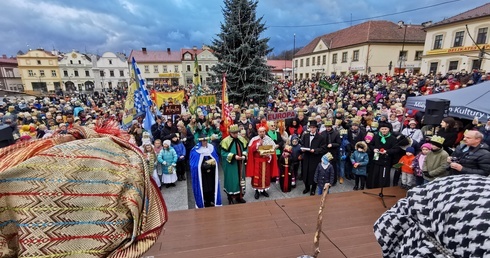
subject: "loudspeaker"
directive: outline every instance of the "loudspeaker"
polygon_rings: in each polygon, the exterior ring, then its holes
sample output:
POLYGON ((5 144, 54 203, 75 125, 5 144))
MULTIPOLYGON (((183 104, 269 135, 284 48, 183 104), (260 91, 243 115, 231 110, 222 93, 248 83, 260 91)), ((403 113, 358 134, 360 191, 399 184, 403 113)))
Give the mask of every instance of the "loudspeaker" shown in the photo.
POLYGON ((0 148, 8 146, 14 143, 15 143, 13 136, 13 132, 12 128, 8 125, 0 125, 0 148))
POLYGON ((442 119, 449 116, 449 113, 450 101, 446 99, 426 99, 426 104, 424 118, 423 123, 429 125, 438 125, 441 123, 442 119))

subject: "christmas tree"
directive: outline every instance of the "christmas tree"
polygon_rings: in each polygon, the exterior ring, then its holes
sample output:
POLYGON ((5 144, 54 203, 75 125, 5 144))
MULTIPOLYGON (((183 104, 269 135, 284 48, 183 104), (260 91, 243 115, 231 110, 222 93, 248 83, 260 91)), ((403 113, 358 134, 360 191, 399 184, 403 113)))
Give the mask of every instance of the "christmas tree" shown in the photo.
POLYGON ((221 32, 213 40, 211 48, 218 59, 218 64, 211 69, 218 75, 225 73, 228 86, 228 94, 230 103, 241 104, 252 99, 254 103, 265 103, 269 94, 272 92, 272 86, 268 83, 272 78, 271 69, 267 64, 266 56, 273 51, 268 46, 269 38, 260 38, 260 34, 265 31, 266 27, 261 18, 256 18, 256 9, 259 1, 245 0, 224 0, 224 6, 222 10, 224 17, 224 23, 221 23, 221 32))

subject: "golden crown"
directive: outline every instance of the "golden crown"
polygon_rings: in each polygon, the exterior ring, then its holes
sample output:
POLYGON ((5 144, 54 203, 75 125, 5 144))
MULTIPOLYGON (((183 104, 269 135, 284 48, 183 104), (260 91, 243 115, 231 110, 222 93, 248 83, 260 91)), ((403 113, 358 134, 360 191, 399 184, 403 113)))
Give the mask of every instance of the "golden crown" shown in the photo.
POLYGON ((333 155, 329 152, 328 152, 325 154, 327 158, 329 161, 332 160, 333 160, 333 155))
POLYGON ((341 135, 345 135, 349 132, 345 129, 341 129, 340 132, 341 135))
POLYGON ((443 137, 439 136, 435 135, 437 136, 433 136, 431 139, 431 143, 432 142, 438 143, 442 145, 444 143, 445 139, 443 137))
POLYGON ((231 125, 229 128, 229 133, 233 133, 241 131, 240 130, 238 126, 239 125, 233 124, 235 125, 231 125))

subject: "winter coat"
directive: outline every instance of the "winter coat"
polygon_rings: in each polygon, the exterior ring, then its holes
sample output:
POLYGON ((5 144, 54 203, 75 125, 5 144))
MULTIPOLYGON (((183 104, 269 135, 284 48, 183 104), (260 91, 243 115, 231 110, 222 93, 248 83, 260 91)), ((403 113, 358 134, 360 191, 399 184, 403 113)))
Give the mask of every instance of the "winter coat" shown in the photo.
POLYGON ((457 162, 463 166, 463 169, 459 172, 455 170, 451 169, 450 173, 451 175, 468 174, 476 174, 486 176, 490 176, 490 153, 488 150, 488 145, 484 144, 480 144, 479 146, 472 148, 465 152, 462 151, 468 146, 464 145, 459 146, 452 154, 451 156, 456 158, 459 160, 457 162))
POLYGON ((183 156, 184 156, 185 159, 186 151, 184 144, 182 142, 178 141, 177 143, 171 142, 172 146, 171 147, 175 150, 177 157, 178 160, 180 160, 180 157, 183 156))
POLYGON ((415 176, 422 177, 423 175, 423 173, 422 168, 423 164, 420 164, 419 161, 420 156, 424 154, 420 153, 419 154, 415 156, 414 160, 412 161, 413 173, 415 176))
POLYGON ((330 152, 333 155, 334 159, 338 159, 339 155, 339 148, 341 144, 341 140, 339 132, 333 129, 330 131, 325 131, 320 134, 325 138, 326 144, 327 145, 331 144, 332 147, 328 148, 327 146, 326 151, 326 152, 330 152))
POLYGON ((445 139, 443 145, 444 149, 448 148, 452 148, 456 143, 457 145, 456 140, 458 135, 458 131, 454 128, 450 129, 446 129, 442 128, 437 132, 437 136, 443 137, 445 139))
POLYGON ((423 171, 427 171, 429 176, 428 177, 425 173, 424 176, 423 176, 425 180, 431 181, 435 179, 437 177, 443 177, 448 175, 447 166, 447 157, 449 157, 448 153, 442 149, 438 149, 440 150, 434 151, 434 150, 428 153, 424 162, 423 167, 423 171))
MULTIPOLYGON (((168 170, 169 166, 176 166, 177 158, 178 158, 174 148, 170 147, 167 149, 162 149, 159 154, 157 158, 158 162, 162 164, 162 173, 165 174, 171 174, 168 170)), ((174 170, 173 174, 174 172, 175 174, 175 168, 174 170)))
POLYGON ((335 174, 334 171, 333 166, 329 163, 326 169, 325 170, 320 162, 317 166, 314 177, 314 182, 318 184, 317 185, 322 187, 327 183, 333 183, 335 174))
POLYGON ((359 163, 358 167, 352 170, 355 175, 362 176, 367 176, 367 166, 369 162, 369 158, 367 153, 365 152, 360 152, 356 150, 355 150, 351 156, 350 155, 350 160, 352 164, 357 163, 359 163))

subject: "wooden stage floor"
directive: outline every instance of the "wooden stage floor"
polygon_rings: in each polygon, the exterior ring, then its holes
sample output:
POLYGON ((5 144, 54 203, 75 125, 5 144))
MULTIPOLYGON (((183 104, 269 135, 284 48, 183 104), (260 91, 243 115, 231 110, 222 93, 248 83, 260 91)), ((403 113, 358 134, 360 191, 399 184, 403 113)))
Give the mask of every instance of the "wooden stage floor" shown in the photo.
MULTIPOLYGON (((151 249, 141 257, 147 258, 154 257, 183 257, 201 258, 216 257, 251 257, 255 258, 264 257, 272 258, 287 257, 298 257, 305 254, 313 256, 313 237, 316 229, 317 219, 320 202, 320 195, 296 198, 275 200, 211 208, 186 210, 169 212, 169 219, 165 226, 165 231, 151 249)), ((381 250, 373 234, 373 224, 386 209, 382 206, 381 197, 363 194, 361 190, 353 192, 331 194, 327 196, 323 219, 323 233, 320 239, 320 257, 327 257, 331 258, 340 257, 381 257, 381 250)), ((405 197, 406 191, 398 187, 384 188, 384 194, 396 195, 396 198, 384 198, 388 208, 394 205, 398 199, 405 197)), ((379 194, 380 189, 365 190, 371 193, 379 194)))

